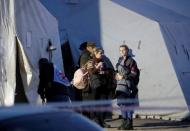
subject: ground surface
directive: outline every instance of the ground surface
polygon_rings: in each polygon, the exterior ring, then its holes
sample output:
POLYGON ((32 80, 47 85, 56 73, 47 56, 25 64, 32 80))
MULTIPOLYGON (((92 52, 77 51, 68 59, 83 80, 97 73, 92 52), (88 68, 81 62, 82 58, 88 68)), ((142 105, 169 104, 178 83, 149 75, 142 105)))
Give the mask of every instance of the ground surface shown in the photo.
MULTIPOLYGON (((190 131, 190 121, 178 122, 162 120, 148 119, 134 119, 134 130, 141 131, 145 130, 150 131, 161 131, 159 130, 164 131, 190 131)), ((106 128, 105 131, 117 131, 117 126, 118 128, 121 123, 121 119, 114 119, 110 120, 105 121, 112 126, 110 127, 112 128, 106 128)))

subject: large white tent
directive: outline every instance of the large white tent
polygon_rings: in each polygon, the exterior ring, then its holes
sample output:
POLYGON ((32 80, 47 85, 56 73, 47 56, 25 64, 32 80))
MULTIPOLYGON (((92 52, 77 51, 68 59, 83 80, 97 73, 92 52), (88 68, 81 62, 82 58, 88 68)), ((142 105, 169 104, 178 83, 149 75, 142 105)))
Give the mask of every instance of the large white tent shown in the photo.
POLYGON ((147 115, 160 116, 175 119, 181 119, 185 118, 189 115, 190 93, 190 65, 190 43, 190 19, 187 14, 187 10, 190 11, 189 7, 190 3, 188 0, 168 0, 157 2, 152 1, 154 0, 75 0, 71 1, 57 0, 54 1, 48 0, 42 2, 48 9, 59 21, 59 29, 62 41, 69 40, 75 62, 77 62, 79 54, 78 48, 81 42, 87 40, 91 40, 97 42, 98 46, 102 46, 105 50, 105 54, 109 57, 113 65, 115 65, 119 56, 119 50, 118 52, 119 45, 123 43, 123 41, 130 47, 141 71, 141 76, 140 80, 138 97, 139 101, 139 106, 143 108, 148 108, 153 110, 137 110, 136 113, 140 115, 147 115))
POLYGON ((0 105, 13 105, 15 100, 16 76, 16 61, 19 60, 20 73, 21 75, 25 93, 27 98, 30 103, 36 103, 40 101, 39 97, 37 93, 37 89, 39 80, 38 77, 39 73, 38 68, 38 62, 41 57, 49 58, 49 54, 46 50, 48 45, 49 38, 57 49, 52 53, 57 57, 53 57, 52 61, 61 69, 63 68, 62 58, 61 54, 59 34, 58 29, 58 25, 57 21, 48 11, 38 0, 0 0, 0 101, 0 105), (17 52, 19 57, 16 58, 17 52))

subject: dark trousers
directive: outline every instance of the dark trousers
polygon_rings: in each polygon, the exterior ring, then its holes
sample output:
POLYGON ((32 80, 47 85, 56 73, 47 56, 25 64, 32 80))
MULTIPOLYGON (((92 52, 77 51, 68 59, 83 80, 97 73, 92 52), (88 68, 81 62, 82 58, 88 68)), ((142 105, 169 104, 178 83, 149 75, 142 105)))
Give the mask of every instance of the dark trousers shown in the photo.
MULTIPOLYGON (((92 106, 83 106, 82 109, 83 109, 82 112, 83 115, 90 119, 94 119, 94 112, 91 112, 93 111, 89 109, 91 108, 95 108, 92 106)), ((83 90, 82 95, 82 101, 87 101, 85 102, 90 101, 94 100, 94 94, 91 92, 84 92, 83 90)))
MULTIPOLYGON (((101 106, 105 107, 109 107, 111 105, 105 104, 103 105, 97 106, 97 110, 94 114, 95 114, 95 119, 99 120, 98 121, 98 123, 103 124, 106 117, 109 112, 105 111, 102 111, 98 109, 99 108, 103 107, 101 106)), ((107 91, 107 94, 105 90, 107 89, 103 89, 106 87, 99 87, 92 92, 94 92, 95 100, 108 100, 108 95, 109 97, 108 93, 107 91)))

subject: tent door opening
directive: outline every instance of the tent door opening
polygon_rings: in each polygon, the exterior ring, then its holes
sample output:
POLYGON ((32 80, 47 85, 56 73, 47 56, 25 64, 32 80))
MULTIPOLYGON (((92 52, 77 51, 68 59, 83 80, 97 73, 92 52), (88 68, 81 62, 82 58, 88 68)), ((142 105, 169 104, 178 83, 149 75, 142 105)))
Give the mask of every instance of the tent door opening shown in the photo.
POLYGON ((17 54, 16 52, 16 83, 15 98, 15 103, 28 103, 28 101, 26 97, 23 84, 20 72, 19 58, 18 49, 18 41, 16 37, 15 38, 15 42, 17 46, 16 47, 17 52, 16 50, 17 54))

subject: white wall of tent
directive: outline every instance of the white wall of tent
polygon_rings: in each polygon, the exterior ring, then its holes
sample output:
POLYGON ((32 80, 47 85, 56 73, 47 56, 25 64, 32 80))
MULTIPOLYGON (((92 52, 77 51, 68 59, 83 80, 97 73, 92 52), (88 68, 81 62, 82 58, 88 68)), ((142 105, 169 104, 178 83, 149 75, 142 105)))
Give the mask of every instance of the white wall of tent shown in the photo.
POLYGON ((57 49, 54 53, 57 56, 52 58, 52 61, 61 69, 63 68, 61 52, 60 46, 60 42, 58 28, 58 24, 56 18, 52 16, 42 4, 37 0, 18 0, 20 1, 12 0, 0 0, 0 50, 1 48, 0 55, 1 59, 0 64, 1 73, 0 84, 0 105, 13 105, 15 100, 16 76, 16 61, 19 60, 20 72, 21 75, 26 97, 30 103, 39 103, 40 99, 37 93, 38 81, 39 83, 38 74, 39 74, 38 67, 38 60, 42 57, 50 58, 47 51, 46 51, 49 38, 57 49), (14 40, 16 36, 17 40, 14 40), (19 57, 16 57, 17 53, 19 57))
POLYGON ((0 54, 3 59, 1 59, 1 71, 2 75, 6 71, 7 78, 1 77, 1 93, 2 104, 10 105, 14 104, 15 77, 13 77, 15 72, 15 50, 16 46, 14 42, 14 37, 18 36, 21 58, 23 64, 21 72, 22 77, 26 81, 24 85, 26 96, 31 103, 36 103, 39 99, 36 92, 38 81, 38 75, 37 60, 41 57, 48 57, 48 54, 45 50, 46 46, 45 44, 48 38, 52 39, 57 47, 57 57, 53 57, 54 62, 62 68, 62 65, 59 44, 67 40, 69 41, 74 61, 77 62, 80 53, 78 47, 83 41, 90 40, 94 41, 105 50, 105 54, 111 61, 114 66, 119 56, 118 46, 125 41, 131 49, 141 71, 138 98, 140 110, 136 110, 135 113, 141 115, 149 115, 160 116, 173 119, 182 119, 189 116, 190 92, 190 65, 190 36, 190 17, 189 12, 190 2, 187 0, 134 0, 74 0, 55 0, 37 1, 39 0, 30 1, 27 8, 23 6, 24 0, 19 0, 20 4, 10 0, 1 0, 0 8, 1 22, 0 28, 1 48, 0 54), (27 44, 26 37, 32 35, 32 44, 27 44), (58 20, 59 25, 58 27, 56 19, 58 20), (146 110, 141 109, 146 108, 146 110))

